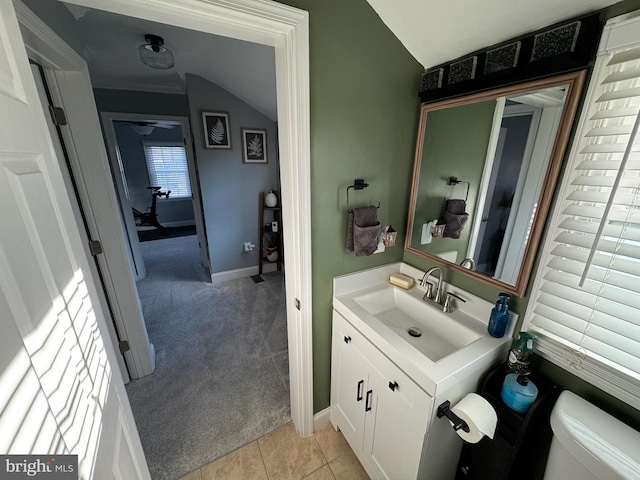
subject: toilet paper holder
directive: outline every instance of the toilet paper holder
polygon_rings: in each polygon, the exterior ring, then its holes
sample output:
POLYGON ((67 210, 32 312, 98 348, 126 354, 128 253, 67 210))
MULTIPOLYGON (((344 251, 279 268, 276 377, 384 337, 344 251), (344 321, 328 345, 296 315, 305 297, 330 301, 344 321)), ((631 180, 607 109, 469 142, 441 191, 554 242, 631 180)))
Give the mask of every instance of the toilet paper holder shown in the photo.
POLYGON ((470 430, 468 424, 462 419, 452 412, 450 408, 450 402, 447 400, 440 405, 437 410, 437 417, 440 418, 444 416, 453 423, 453 427, 454 431, 462 430, 468 433, 470 430))

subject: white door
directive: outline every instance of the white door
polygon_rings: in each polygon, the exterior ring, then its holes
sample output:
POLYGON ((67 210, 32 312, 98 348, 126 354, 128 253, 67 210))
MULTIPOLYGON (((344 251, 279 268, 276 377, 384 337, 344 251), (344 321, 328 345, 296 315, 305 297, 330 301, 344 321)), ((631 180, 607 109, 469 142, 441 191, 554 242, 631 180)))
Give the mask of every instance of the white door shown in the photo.
MULTIPOLYGON (((67 188, 67 197, 70 199, 76 222, 79 226, 82 225, 82 218, 83 214, 81 205, 74 199, 73 174, 67 167, 64 149, 53 121, 52 115, 46 116, 49 109, 49 101, 47 95, 47 86, 41 72, 40 67, 37 63, 31 63, 31 69, 42 107, 45 114, 45 118, 53 144, 60 169, 67 188)), ((130 379, 123 355, 121 354, 117 356, 119 368, 124 382, 128 383, 130 379)), ((119 341, 114 323, 107 318, 107 325, 109 328, 110 337, 113 345, 118 345, 119 341)), ((80 233, 84 248, 85 256, 90 257, 89 244, 89 238, 86 231, 81 230, 80 233)), ((97 280, 100 276, 95 262, 90 263, 92 277, 97 280)), ((107 304, 106 295, 104 291, 98 290, 101 304, 104 310, 107 304)))
POLYGON ((109 301, 105 309, 110 308, 123 348, 127 343, 131 349, 124 351, 128 371, 134 379, 153 373, 155 364, 154 350, 149 341, 132 273, 132 268, 125 250, 126 244, 121 217, 118 213, 116 199, 99 122, 96 114, 95 102, 85 61, 24 5, 18 0, 14 1, 25 47, 30 57, 44 67, 54 105, 64 108, 67 124, 60 129, 68 153, 69 167, 77 181, 77 194, 85 212, 84 219, 92 239, 100 241, 103 252, 95 257, 102 276, 98 284, 102 283, 109 301))
POLYGON ((109 341, 105 318, 90 273, 88 260, 82 253, 83 247, 42 111, 11 1, 1 0, 0 5, 0 161, 0 367, 0 453, 40 454, 55 453, 71 453, 79 456, 79 478, 129 479, 150 478, 112 345, 109 341))

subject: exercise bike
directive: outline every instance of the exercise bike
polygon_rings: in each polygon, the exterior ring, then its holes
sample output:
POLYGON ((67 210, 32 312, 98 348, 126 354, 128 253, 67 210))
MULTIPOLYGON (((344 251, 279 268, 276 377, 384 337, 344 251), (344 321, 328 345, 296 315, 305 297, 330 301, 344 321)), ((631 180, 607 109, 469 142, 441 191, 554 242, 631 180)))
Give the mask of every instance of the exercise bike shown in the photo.
POLYGON ((151 186, 146 188, 152 191, 152 202, 151 207, 148 207, 146 212, 141 212, 135 208, 132 207, 136 226, 152 226, 158 229, 166 236, 170 235, 170 230, 159 223, 157 219, 157 198, 165 196, 168 200, 171 191, 162 192, 160 186, 151 186))

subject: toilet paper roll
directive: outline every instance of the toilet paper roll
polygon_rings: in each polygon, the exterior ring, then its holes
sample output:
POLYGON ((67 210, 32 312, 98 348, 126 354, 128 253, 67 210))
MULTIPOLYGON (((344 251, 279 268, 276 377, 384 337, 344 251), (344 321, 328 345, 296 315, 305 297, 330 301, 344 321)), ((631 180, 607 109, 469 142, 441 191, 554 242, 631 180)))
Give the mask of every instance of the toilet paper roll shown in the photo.
POLYGON ((479 395, 473 393, 469 393, 458 403, 450 410, 467 423, 469 427, 469 432, 459 429, 456 433, 465 441, 471 443, 478 443, 485 435, 492 439, 495 432, 497 421, 497 415, 495 410, 489 402, 479 395))

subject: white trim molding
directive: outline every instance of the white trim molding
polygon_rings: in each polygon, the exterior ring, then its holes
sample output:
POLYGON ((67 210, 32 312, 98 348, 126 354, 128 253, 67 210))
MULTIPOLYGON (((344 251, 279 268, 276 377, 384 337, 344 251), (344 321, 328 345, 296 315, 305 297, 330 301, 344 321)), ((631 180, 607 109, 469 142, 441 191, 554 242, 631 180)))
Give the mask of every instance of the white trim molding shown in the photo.
POLYGON ((330 423, 330 417, 331 407, 328 407, 323 410, 319 412, 314 415, 314 432, 317 431, 329 423, 330 423))
POLYGON ((48 77, 54 101, 65 109, 68 125, 62 132, 81 200, 85 210, 88 225, 93 240, 100 240, 103 248, 103 254, 97 256, 103 276, 105 289, 108 295, 114 322, 117 326, 120 340, 128 340, 130 347, 124 354, 131 377, 138 378, 153 373, 155 366, 155 355, 144 324, 131 264, 127 252, 127 244, 112 179, 87 67, 83 59, 20 1, 15 6, 24 42, 30 57, 42 65, 48 77), (132 318, 141 321, 128 321, 132 318))
POLYGON ((309 437, 313 432, 313 371, 312 326, 311 215, 310 184, 310 111, 309 88, 309 13, 274 1, 264 0, 109 0, 68 0, 71 4, 98 9, 198 31, 273 46, 275 50, 281 182, 283 205, 284 245, 288 260, 285 264, 291 393, 291 415, 298 434, 309 437))
MULTIPOLYGON (((251 266, 253 267, 248 267, 237 269, 220 272, 211 273, 211 280, 212 284, 216 284, 248 277, 259 274, 259 266, 251 266)), ((275 264, 265 264, 263 267, 263 273, 268 273, 277 271, 277 265, 275 264)))

